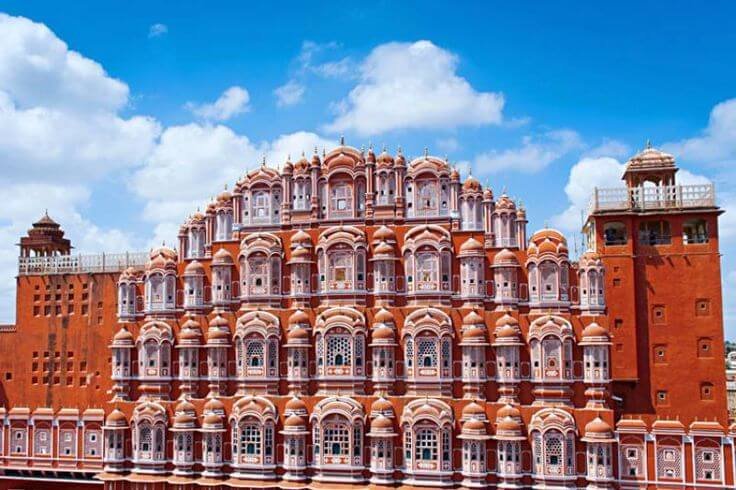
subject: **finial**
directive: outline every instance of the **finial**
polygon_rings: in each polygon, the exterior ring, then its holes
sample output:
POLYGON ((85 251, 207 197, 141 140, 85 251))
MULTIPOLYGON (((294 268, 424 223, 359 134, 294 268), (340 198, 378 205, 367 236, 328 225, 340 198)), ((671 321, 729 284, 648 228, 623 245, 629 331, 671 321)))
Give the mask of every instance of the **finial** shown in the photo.
POLYGON ((428 156, 428 147, 425 146, 424 149, 424 154, 425 160, 428 156))
POLYGON ((305 158, 305 153, 302 149, 301 156, 303 158, 305 158))
POLYGON ((373 145, 372 141, 369 140, 368 145, 368 149, 371 151, 373 151, 373 145))
POLYGON ((505 184, 502 188, 502 195, 505 195, 507 191, 506 192, 506 187, 505 184))
POLYGON ((345 142, 344 136, 342 133, 340 136, 340 145, 343 146, 344 146, 345 142))
POLYGON ((647 139, 646 144, 646 149, 651 149, 652 147, 651 140, 649 139, 647 139))
POLYGON ((544 228, 547 229, 549 228, 549 225, 547 220, 545 220, 544 224, 544 228))
POLYGON ((401 145, 398 145, 397 149, 397 153, 398 155, 402 155, 402 149, 401 145))
POLYGON ((266 163, 266 155, 264 152, 262 156, 262 161, 261 166, 264 167, 265 167, 266 163))
POLYGON ((314 147, 314 154, 317 155, 318 153, 318 149, 316 145, 314 147))

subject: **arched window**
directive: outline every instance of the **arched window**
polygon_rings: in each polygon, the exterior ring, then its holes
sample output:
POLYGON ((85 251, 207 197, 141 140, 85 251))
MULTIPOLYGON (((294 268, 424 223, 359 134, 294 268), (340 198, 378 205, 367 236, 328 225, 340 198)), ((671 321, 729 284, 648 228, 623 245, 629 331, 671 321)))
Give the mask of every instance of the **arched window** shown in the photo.
POLYGON ((256 473, 265 469, 273 472, 275 461, 275 432, 276 410, 274 405, 266 398, 251 395, 241 398, 234 404, 231 416, 232 446, 234 467, 238 470, 256 473))
POLYGON ((254 233, 246 237, 241 243, 240 264, 241 300, 251 302, 275 304, 280 301, 281 289, 281 263, 283 256, 283 252, 280 238, 270 233, 254 233))
POLYGON ((153 465, 163 465, 166 460, 165 450, 166 444, 166 413, 162 406, 153 402, 144 402, 135 407, 132 420, 133 430, 133 459, 137 469, 143 469, 153 465))
POLYGON ((173 342, 171 328, 166 324, 162 322, 150 322, 141 327, 140 335, 137 342, 138 348, 138 374, 141 379, 154 379, 171 376, 171 372, 170 368, 171 362, 171 347, 173 342))
POLYGON ((652 220, 639 223, 639 243, 642 245, 647 245, 652 246, 670 244, 671 240, 670 223, 664 220, 652 220))
POLYGON ((329 214, 330 218, 347 217, 353 217, 353 208, 352 185, 346 181, 339 181, 337 182, 330 183, 330 210, 329 214))
POLYGON ((447 390, 446 383, 450 384, 453 376, 452 369, 452 336, 454 332, 451 326, 451 321, 448 316, 439 310, 432 308, 427 308, 414 311, 406 317, 403 333, 405 369, 409 384, 409 390, 418 394, 433 393, 440 393, 447 390))
POLYGON ((315 407, 311 416, 313 429, 314 459, 315 466, 320 472, 322 467, 327 466, 337 469, 339 465, 348 471, 363 467, 363 410, 359 403, 349 397, 329 397, 320 401, 315 407))
POLYGON ((366 284, 366 243, 363 231, 351 226, 336 226, 326 230, 321 234, 317 248, 320 289, 323 293, 332 294, 348 293, 365 290, 366 284))
POLYGON ((394 173, 390 171, 378 173, 378 186, 377 205, 390 205, 394 204, 396 186, 394 173))
POLYGON ((419 399, 411 402, 405 406, 402 416, 402 424, 404 436, 405 471, 410 476, 412 480, 419 484, 426 481, 447 478, 440 473, 452 470, 452 411, 443 401, 435 399, 419 399))

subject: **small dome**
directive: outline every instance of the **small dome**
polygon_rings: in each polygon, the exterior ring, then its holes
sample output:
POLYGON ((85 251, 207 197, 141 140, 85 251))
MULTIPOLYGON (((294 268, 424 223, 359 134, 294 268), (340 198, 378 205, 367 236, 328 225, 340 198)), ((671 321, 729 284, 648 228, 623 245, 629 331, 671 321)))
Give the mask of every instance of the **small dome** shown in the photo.
POLYGON ((232 198, 232 194, 226 189, 223 190, 223 191, 218 194, 216 199, 218 203, 225 203, 231 200, 232 198))
POLYGON ((380 413, 371 423, 371 430, 384 431, 388 429, 393 429, 393 424, 392 420, 385 416, 380 413))
POLYGON ((204 275, 205 271, 204 267, 200 262, 196 260, 192 260, 185 268, 184 273, 186 275, 204 275))
POLYGON ((479 241, 472 237, 471 237, 462 244, 460 248, 461 253, 466 252, 464 253, 473 252, 483 252, 483 245, 479 241))
POLYGON ((374 319, 373 318, 374 323, 381 323, 385 324, 394 323, 394 316, 388 309, 382 308, 375 314, 374 319))
POLYGON ((193 425, 196 421, 195 417, 187 413, 180 413, 174 417, 174 426, 188 426, 193 425))
POLYGON ((513 418, 507 416, 498 421, 496 429, 498 433, 503 431, 507 432, 512 432, 521 430, 521 426, 519 422, 513 418))
POLYGON ((212 413, 205 416, 203 420, 203 427, 208 428, 219 428, 223 426, 222 416, 212 413))
POLYGON ((294 413, 306 413, 307 409, 306 404, 298 397, 294 396, 290 399, 289 399, 285 405, 285 412, 294 413))
POLYGON ((452 168, 451 172, 450 173, 450 177, 451 179, 456 181, 460 179, 460 175, 458 170, 456 169, 458 168, 452 168))
POLYGON ((393 329, 385 326, 380 326, 379 328, 375 328, 372 333, 372 338, 374 341, 381 340, 394 340, 394 334, 393 329))
POLYGON ((483 329, 476 327, 471 327, 462 332, 462 341, 474 341, 485 340, 485 333, 483 329))
POLYGON ((309 334, 307 330, 298 326, 297 328, 293 328, 288 332, 287 337, 287 341, 304 341, 309 339, 309 334))
POLYGON ((547 253, 552 254, 557 254, 558 250, 558 246, 554 242, 549 239, 545 239, 538 247, 538 254, 543 254, 547 253))
POLYGON ((517 408, 510 404, 506 404, 498 410, 496 414, 497 418, 502 418, 506 417, 519 418, 521 415, 520 411, 517 408))
POLYGON ((205 412, 224 412, 224 405, 219 399, 215 398, 210 398, 205 404, 203 408, 205 412))
POLYGON ((219 265, 232 266, 234 263, 232 256, 225 248, 220 248, 213 257, 212 262, 213 266, 219 265))
POLYGON ((295 414, 293 414, 286 418, 284 423, 284 427, 298 428, 307 427, 302 417, 295 414))
POLYGON ((299 259, 308 260, 311 258, 311 254, 309 250, 301 245, 298 245, 291 253, 291 260, 299 259))
POLYGON ((215 317, 210 320, 209 325, 210 328, 221 328, 223 329, 228 327, 228 323, 227 319, 223 317, 219 312, 215 317))
POLYGON ((608 435, 612 435, 612 429, 608 423, 607 423, 599 417, 597 417, 585 426, 585 434, 608 435))
POLYGON ((582 333, 582 336, 584 339, 589 338, 599 338, 601 337, 608 338, 609 336, 608 330, 595 322, 593 322, 585 327, 582 333))
POLYGON ((371 412, 380 413, 389 413, 389 412, 393 413, 394 408, 391 402, 387 399, 381 396, 372 403, 371 408, 371 412))
POLYGON ((470 433, 484 432, 486 431, 486 427, 484 422, 476 418, 471 418, 462 424, 462 432, 472 432, 470 433))
POLYGON ((390 228, 384 225, 383 225, 374 232, 373 237, 374 240, 387 241, 391 241, 396 239, 395 232, 390 228))
POLYGON ((394 255, 394 248, 386 242, 382 241, 376 246, 374 250, 374 254, 379 255, 394 255))
POLYGON ((180 333, 179 337, 180 341, 197 341, 201 339, 201 333, 197 327, 197 329, 191 328, 183 328, 180 333))
POLYGON ((515 266, 520 265, 516 256, 511 250, 504 248, 497 253, 494 257, 493 261, 493 265, 501 266, 506 265, 511 266, 515 266))
POLYGON ((488 187, 484 189, 483 195, 483 199, 486 200, 493 200, 493 194, 492 190, 488 187))
POLYGON ((496 321, 496 327, 510 326, 514 327, 518 327, 519 323, 517 319, 507 313, 506 313, 496 321))
POLYGON ((481 188, 480 182, 470 174, 463 185, 463 191, 470 192, 479 192, 481 188))
POLYGON ((462 414, 463 418, 468 418, 472 417, 479 418, 483 418, 486 416, 485 411, 482 406, 474 401, 471 402, 462 409, 462 414))
POLYGON ((380 155, 379 155, 377 159, 377 163, 379 168, 386 168, 394 166, 394 158, 389 154, 385 148, 384 148, 380 155))
POLYGON ((180 413, 186 412, 191 413, 195 412, 195 408, 193 404, 189 401, 185 399, 178 403, 175 408, 175 412, 180 413))
POLYGON ((129 331, 123 326, 114 336, 114 342, 133 342, 134 338, 131 332, 129 331))
POLYGON ((299 243, 303 244, 307 243, 311 243, 311 238, 309 234, 308 234, 304 231, 300 229, 299 228, 291 237, 291 243, 299 243))
POLYGON ((301 309, 297 309, 290 316, 288 320, 288 325, 305 324, 309 324, 310 322, 308 314, 301 309))
POLYGON ((495 332, 496 337, 500 339, 503 338, 514 338, 518 337, 518 332, 515 328, 510 325, 504 325, 504 326, 497 328, 495 332))
POLYGON ((506 193, 502 193, 502 194, 498 200, 495 204, 495 210, 515 210, 516 206, 514 202, 510 199, 506 193))
POLYGON ((471 310, 463 319, 463 325, 476 325, 485 324, 484 320, 475 310, 471 310))
POLYGON ((125 414, 121 411, 116 408, 106 417, 106 425, 111 426, 127 426, 127 420, 125 414))
POLYGON ((306 157, 304 153, 302 153, 302 155, 300 159, 294 164, 294 169, 299 173, 307 171, 307 170, 309 166, 309 162, 306 157))

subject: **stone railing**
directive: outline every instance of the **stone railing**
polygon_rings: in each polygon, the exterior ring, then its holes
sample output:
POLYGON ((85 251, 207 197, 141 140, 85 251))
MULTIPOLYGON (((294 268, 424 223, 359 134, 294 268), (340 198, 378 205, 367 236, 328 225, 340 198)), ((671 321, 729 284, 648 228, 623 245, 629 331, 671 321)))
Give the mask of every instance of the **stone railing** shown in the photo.
POLYGON ((19 257, 18 275, 34 275, 80 273, 97 273, 120 272, 129 267, 135 267, 142 268, 149 258, 149 254, 145 252, 126 253, 115 254, 77 255, 42 256, 36 257, 19 257))
POLYGON ((703 184, 701 185, 649 186, 630 188, 595 188, 588 209, 588 214, 605 211, 624 211, 628 210, 635 211, 716 207, 715 189, 713 184, 703 184))

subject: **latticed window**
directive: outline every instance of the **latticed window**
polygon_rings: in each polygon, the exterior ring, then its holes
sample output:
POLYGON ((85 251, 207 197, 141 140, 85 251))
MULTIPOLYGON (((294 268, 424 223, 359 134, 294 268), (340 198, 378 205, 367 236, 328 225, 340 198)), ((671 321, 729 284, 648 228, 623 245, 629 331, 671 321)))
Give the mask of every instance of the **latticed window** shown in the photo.
POLYGON ((416 212, 417 216, 424 216, 437 215, 439 211, 439 206, 438 201, 440 196, 437 182, 433 180, 427 181, 418 181, 417 184, 416 212))
POLYGON ((640 446, 622 445, 620 451, 623 456, 621 460, 622 462, 622 470, 621 472, 622 476, 634 477, 643 476, 643 461, 641 456, 642 450, 640 446))
POLYGON ((35 432, 34 447, 35 454, 40 455, 50 455, 50 431, 47 429, 36 428, 35 432))
POLYGON ((438 457, 438 442, 436 429, 424 428, 416 431, 415 460, 424 462, 437 461, 438 457))
POLYGON ((555 475, 562 474, 563 454, 563 445, 561 436, 557 435, 547 434, 545 437, 545 465, 546 473, 555 475))
POLYGON ((278 340, 276 339, 269 340, 268 359, 268 367, 274 369, 278 367, 278 340))
POLYGON ((417 352, 418 362, 420 367, 437 367, 438 363, 437 354, 437 341, 433 338, 421 338, 417 340, 417 352))
POLYGON ((416 254, 416 270, 417 290, 438 290, 438 276, 439 272, 438 259, 438 255, 433 252, 424 252, 416 254))
POLYGON ((342 456, 349 455, 349 431, 347 426, 342 424, 330 424, 325 427, 323 439, 324 454, 328 456, 342 456))
POLYGON ((407 367, 411 367, 413 365, 414 349, 414 342, 412 338, 407 338, 405 344, 406 357, 406 361, 407 367))
POLYGON ((261 452, 261 427, 256 424, 247 424, 242 427, 240 438, 241 451, 246 455, 259 455, 261 452))
POLYGON ((270 204, 271 200, 270 193, 265 191, 258 191, 253 194, 252 206, 253 220, 255 222, 266 222, 270 221, 270 204))
POLYGON ((269 289, 269 260, 264 256, 253 256, 248 258, 247 267, 248 265, 248 288, 249 294, 256 295, 264 295, 268 293, 269 289))
POLYGON ((332 335, 327 338, 327 366, 350 366, 352 361, 350 344, 351 340, 349 335, 332 335))
POLYGON ((720 448, 707 448, 697 447, 695 455, 695 465, 697 480, 720 481, 721 479, 721 465, 720 448))
POLYGON ((352 195, 350 185, 346 183, 339 183, 331 186, 331 203, 330 210, 332 215, 349 215, 352 211, 352 195))
POLYGON ((681 475, 682 465, 680 448, 676 447, 665 447, 667 446, 657 448, 657 474, 659 478, 672 479, 680 479, 681 475))
POLYGON ((362 367, 363 363, 364 355, 363 349, 364 345, 363 338, 360 334, 354 338, 354 343, 355 363, 357 367, 362 367))
POLYGON ((259 367, 263 366, 264 358, 264 344, 262 340, 252 340, 248 342, 246 351, 247 355, 248 362, 251 367, 259 367))
POLYGON ((444 368, 449 368, 451 360, 451 340, 448 338, 444 338, 442 341, 442 363, 444 368))

